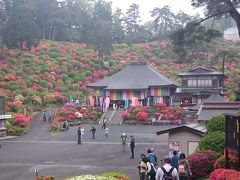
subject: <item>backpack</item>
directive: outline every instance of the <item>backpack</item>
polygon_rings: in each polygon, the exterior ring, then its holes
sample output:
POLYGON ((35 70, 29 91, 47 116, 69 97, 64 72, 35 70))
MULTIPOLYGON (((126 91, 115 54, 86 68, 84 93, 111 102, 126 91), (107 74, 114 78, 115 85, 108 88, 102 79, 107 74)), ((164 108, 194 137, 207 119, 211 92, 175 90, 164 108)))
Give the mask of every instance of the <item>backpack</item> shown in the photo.
POLYGON ((156 174, 156 170, 153 164, 151 163, 150 162, 151 168, 151 169, 149 173, 149 175, 155 175, 156 174))
POLYGON ((176 179, 172 176, 172 171, 174 170, 173 166, 169 171, 168 173, 163 166, 162 168, 161 166, 161 168, 164 173, 162 180, 172 180, 176 179))
POLYGON ((179 175, 184 174, 185 176, 186 172, 185 164, 183 163, 178 166, 178 171, 179 175))

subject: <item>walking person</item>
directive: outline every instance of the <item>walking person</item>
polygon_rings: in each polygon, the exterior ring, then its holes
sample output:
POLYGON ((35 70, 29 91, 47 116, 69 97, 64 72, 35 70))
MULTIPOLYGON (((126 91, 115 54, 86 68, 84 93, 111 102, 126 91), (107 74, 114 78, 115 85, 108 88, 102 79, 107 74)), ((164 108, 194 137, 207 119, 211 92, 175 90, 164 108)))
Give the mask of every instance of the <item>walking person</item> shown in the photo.
POLYGON ((140 174, 141 168, 141 162, 144 156, 145 157, 146 157, 145 154, 141 154, 140 157, 139 161, 138 162, 138 166, 137 166, 140 180, 141 180, 141 172, 140 174))
POLYGON ((180 153, 178 163, 178 167, 179 179, 182 180, 187 180, 189 176, 192 176, 192 172, 191 171, 190 166, 186 158, 186 155, 184 153, 180 153))
POLYGON ((47 118, 46 111, 45 109, 42 113, 42 118, 43 122, 46 122, 47 118))
POLYGON ((77 131, 78 139, 78 144, 81 144, 82 142, 82 136, 81 131, 81 127, 80 125, 77 131))
POLYGON ((151 152, 153 156, 155 161, 153 162, 155 163, 153 163, 155 167, 159 164, 158 163, 157 157, 155 151, 155 149, 153 148, 151 148, 151 152))
POLYGON ((130 139, 131 137, 130 142, 131 155, 130 159, 134 159, 134 155, 135 143, 135 138, 131 135, 130 134, 130 139))
POLYGON ((103 123, 102 128, 105 129, 106 127, 106 123, 107 121, 105 116, 103 119, 103 123))
POLYGON ((146 157, 147 157, 150 163, 152 163, 156 168, 157 164, 157 158, 153 150, 153 153, 151 149, 148 149, 147 152, 148 153, 146 157))
POLYGON ((149 163, 147 158, 145 156, 143 157, 142 158, 142 159, 140 163, 140 180, 146 180, 148 177, 148 172, 150 168, 151 170, 151 167, 149 163))
POLYGON ((105 135, 107 139, 108 137, 109 130, 107 126, 105 129, 105 135))
POLYGON ((95 138, 96 129, 93 125, 90 131, 92 134, 92 139, 96 139, 95 138))
POLYGON ((171 166, 172 166, 178 170, 178 164, 179 158, 177 154, 178 154, 176 150, 173 150, 173 156, 171 158, 171 166))
POLYGON ((156 174, 155 179, 157 180, 170 179, 179 180, 179 178, 178 174, 177 169, 171 166, 171 161, 170 157, 166 156, 165 156, 163 160, 164 165, 163 166, 158 168, 156 174))
POLYGON ((125 152, 127 139, 127 134, 126 133, 122 133, 121 137, 122 141, 122 148, 123 152, 125 152))

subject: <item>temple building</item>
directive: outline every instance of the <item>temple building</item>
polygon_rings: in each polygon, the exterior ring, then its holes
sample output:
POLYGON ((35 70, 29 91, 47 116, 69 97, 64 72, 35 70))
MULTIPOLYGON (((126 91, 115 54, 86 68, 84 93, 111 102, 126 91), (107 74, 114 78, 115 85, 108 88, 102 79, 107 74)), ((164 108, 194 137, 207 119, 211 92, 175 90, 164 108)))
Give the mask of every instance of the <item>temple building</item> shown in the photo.
POLYGON ((125 68, 116 73, 111 76, 107 77, 102 80, 87 85, 92 95, 90 102, 95 104, 95 106, 100 106, 105 100, 110 106, 124 107, 126 108, 130 106, 134 107, 138 105, 149 106, 158 102, 163 102, 168 105, 172 105, 172 96, 177 88, 177 83, 160 74, 153 69, 145 63, 135 63, 129 65, 125 68))
POLYGON ((223 96, 224 94, 224 89, 223 85, 224 79, 226 77, 223 73, 214 71, 210 69, 203 67, 198 67, 196 68, 191 70, 187 72, 184 72, 177 75, 182 79, 182 81, 181 86, 176 89, 176 95, 174 99, 175 103, 175 105, 188 106, 193 106, 202 102, 214 93, 217 93, 223 96))

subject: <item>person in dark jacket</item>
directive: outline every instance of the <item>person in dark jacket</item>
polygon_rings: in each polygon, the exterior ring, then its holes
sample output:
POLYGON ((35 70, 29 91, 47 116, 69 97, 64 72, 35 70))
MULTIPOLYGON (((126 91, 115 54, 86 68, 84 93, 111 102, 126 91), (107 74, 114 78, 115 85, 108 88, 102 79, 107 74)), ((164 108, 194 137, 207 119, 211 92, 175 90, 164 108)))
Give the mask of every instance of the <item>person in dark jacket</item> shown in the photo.
POLYGON ((173 156, 171 158, 171 166, 177 169, 178 169, 178 162, 179 158, 177 154, 178 154, 176 150, 173 150, 173 156))
POLYGON ((78 137, 78 144, 81 144, 82 142, 81 130, 81 126, 80 125, 77 131, 78 137))
POLYGON ((135 139, 131 134, 130 139, 131 137, 130 142, 131 156, 131 157, 129 158, 134 159, 134 155, 135 143, 135 139))
POLYGON ((92 134, 92 139, 96 139, 95 138, 96 129, 93 125, 90 131, 92 134))

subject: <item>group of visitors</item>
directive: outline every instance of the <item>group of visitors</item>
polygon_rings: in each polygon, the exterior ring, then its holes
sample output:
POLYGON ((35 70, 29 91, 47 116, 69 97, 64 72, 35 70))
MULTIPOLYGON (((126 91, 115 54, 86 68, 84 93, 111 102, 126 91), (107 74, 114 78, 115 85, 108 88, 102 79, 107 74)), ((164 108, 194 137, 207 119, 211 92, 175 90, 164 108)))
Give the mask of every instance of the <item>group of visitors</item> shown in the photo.
POLYGON ((52 122, 52 118, 53 120, 51 113, 48 112, 47 114, 46 110, 43 110, 42 113, 42 121, 45 122, 48 120, 49 123, 52 122))
POLYGON ((156 153, 155 155, 154 150, 153 148, 147 150, 147 155, 143 154, 140 155, 140 159, 138 164, 139 174, 140 180, 187 180, 189 176, 193 175, 192 174, 189 163, 188 162, 184 153, 180 153, 178 156, 178 152, 174 150, 173 152, 173 156, 172 157, 168 156, 165 156, 162 161, 162 164, 158 167, 157 168, 158 164, 156 153))
MULTIPOLYGON (((81 144, 82 143, 82 139, 84 132, 84 128, 80 126, 79 127, 77 131, 78 139, 78 144, 81 144)), ((104 133, 106 138, 108 138, 109 130, 107 126, 107 121, 105 117, 103 120, 102 128, 106 131, 104 133)), ((96 136, 95 136, 97 129, 96 130, 95 126, 92 126, 90 130, 91 136, 92 134, 91 139, 95 140, 93 139, 96 139, 96 136)))

